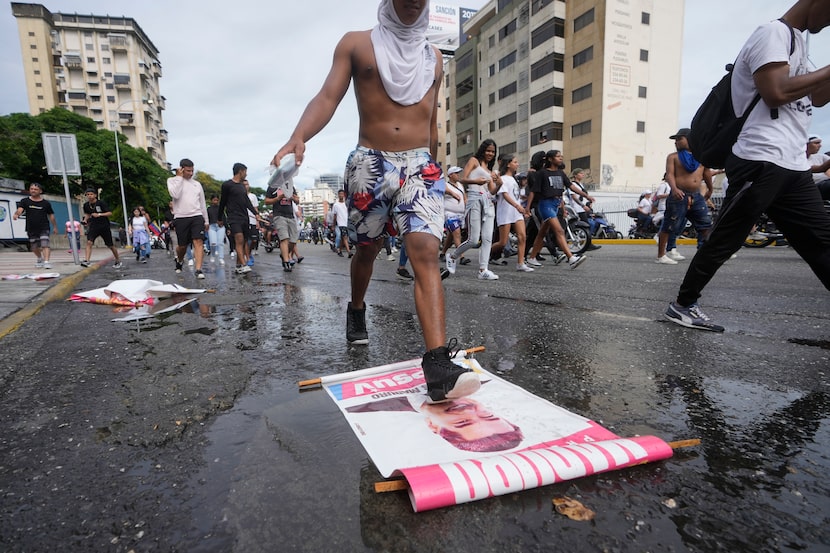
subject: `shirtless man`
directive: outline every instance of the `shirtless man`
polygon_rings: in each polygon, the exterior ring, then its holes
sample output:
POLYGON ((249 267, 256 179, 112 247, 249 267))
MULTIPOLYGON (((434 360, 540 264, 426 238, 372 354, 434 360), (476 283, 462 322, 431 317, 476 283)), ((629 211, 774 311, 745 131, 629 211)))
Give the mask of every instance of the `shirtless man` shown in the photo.
POLYGON ((451 343, 446 345, 445 304, 438 266, 438 253, 444 222, 443 200, 445 185, 441 169, 434 160, 438 143, 437 120, 438 93, 443 73, 441 54, 426 41, 429 11, 428 0, 381 0, 378 12, 379 24, 372 30, 345 33, 335 49, 332 67, 320 91, 309 103, 289 140, 274 156, 273 163, 276 167, 284 155, 294 153, 297 165, 302 162, 307 141, 320 132, 330 120, 353 80, 360 121, 358 144, 347 160, 346 178, 349 212, 349 236, 357 251, 351 263, 351 301, 347 308, 347 341, 352 344, 368 344, 364 299, 372 274, 374 261, 393 222, 402 235, 415 275, 415 303, 427 350, 422 364, 430 400, 436 402, 459 398, 475 392, 481 386, 477 374, 451 363, 451 343), (408 175, 404 183, 400 182, 400 174, 408 175))
POLYGON ((677 265, 677 260, 665 254, 670 232, 678 237, 682 232, 687 218, 692 222, 697 232, 699 246, 703 243, 712 226, 712 217, 705 201, 711 197, 713 190, 711 171, 700 164, 690 153, 687 139, 690 129, 682 127, 676 134, 668 137, 675 141, 676 152, 669 155, 666 162, 666 179, 672 191, 666 201, 666 208, 659 232, 658 255, 655 263, 677 265), (700 193, 702 181, 706 183, 706 195, 700 193))

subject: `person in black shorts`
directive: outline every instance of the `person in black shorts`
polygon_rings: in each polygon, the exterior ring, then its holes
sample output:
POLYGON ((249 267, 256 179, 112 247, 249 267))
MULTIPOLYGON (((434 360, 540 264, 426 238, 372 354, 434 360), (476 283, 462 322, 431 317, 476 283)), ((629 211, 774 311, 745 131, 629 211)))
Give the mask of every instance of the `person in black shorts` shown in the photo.
POLYGON ((236 254, 236 272, 240 274, 252 271, 248 264, 247 244, 250 239, 250 227, 248 211, 255 211, 248 197, 244 183, 247 173, 247 167, 241 163, 235 163, 233 167, 233 177, 222 184, 219 208, 219 224, 225 224, 230 230, 234 242, 236 254))
POLYGON ((36 257, 35 268, 51 268, 50 259, 50 219, 52 224, 51 232, 57 235, 57 225, 53 210, 49 201, 42 197, 42 189, 39 183, 31 183, 29 187, 30 195, 17 203, 17 208, 13 215, 13 219, 17 220, 24 212, 26 216, 26 230, 31 250, 36 257))
POLYGON ((83 224, 87 226, 87 239, 85 260, 80 263, 85 267, 90 266, 93 243, 100 236, 103 240, 106 246, 110 248, 115 258, 115 262, 112 268, 121 268, 122 265, 118 251, 113 242, 109 218, 112 214, 111 210, 105 202, 99 199, 96 189, 88 188, 85 192, 85 196, 88 200, 83 205, 83 224))

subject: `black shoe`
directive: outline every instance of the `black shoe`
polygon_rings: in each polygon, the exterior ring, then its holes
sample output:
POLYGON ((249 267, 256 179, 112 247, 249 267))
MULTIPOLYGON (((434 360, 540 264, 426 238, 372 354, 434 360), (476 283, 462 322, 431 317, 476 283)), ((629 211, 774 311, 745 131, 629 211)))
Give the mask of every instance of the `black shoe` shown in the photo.
POLYGON ((292 272, 293 268, 292 264, 289 262, 283 261, 282 264, 285 273, 286 272, 292 272))
POLYGON ((471 260, 467 258, 462 258, 459 260, 459 264, 462 265, 467 265, 471 263, 471 260))
POLYGON ((362 309, 353 309, 350 301, 347 308, 347 340, 350 344, 361 345, 368 344, 368 335, 365 322, 365 307, 362 309))
POLYGON ((197 270, 199 269, 195 270, 195 277, 198 279, 205 279, 205 276, 202 270, 197 270))
POLYGON ((452 339, 447 346, 439 347, 429 351, 423 357, 422 366, 427 386, 427 391, 429 398, 428 403, 437 403, 465 397, 477 391, 480 387, 479 375, 470 369, 454 364, 451 359, 458 352, 453 350, 458 342, 452 339))
POLYGON ((304 260, 304 258, 303 256, 296 258, 296 263, 299 264, 304 260))
POLYGON ((592 251, 596 250, 601 249, 602 245, 592 244, 587 248, 588 251, 592 251))
POLYGON ((354 254, 352 253, 354 252, 349 251, 348 254, 348 258, 352 258, 354 254))
POLYGON ((411 281, 415 279, 414 278, 405 267, 399 267, 396 273, 399 279, 407 281, 411 281))
POLYGON ((183 263, 177 260, 175 262, 175 272, 178 274, 182 272, 183 267, 183 263))
POLYGON ((546 258, 540 253, 541 254, 537 254, 536 259, 541 262, 544 261, 546 261, 546 258))
POLYGON ((445 268, 440 268, 439 273, 440 271, 440 275, 442 281, 449 277, 451 273, 445 268))
POLYGON ((83 260, 85 261, 81 261, 80 264, 83 267, 89 267, 91 263, 89 260, 83 260))
POLYGON ((336 252, 338 256, 343 257, 343 255, 342 251, 337 250, 339 251, 336 252))

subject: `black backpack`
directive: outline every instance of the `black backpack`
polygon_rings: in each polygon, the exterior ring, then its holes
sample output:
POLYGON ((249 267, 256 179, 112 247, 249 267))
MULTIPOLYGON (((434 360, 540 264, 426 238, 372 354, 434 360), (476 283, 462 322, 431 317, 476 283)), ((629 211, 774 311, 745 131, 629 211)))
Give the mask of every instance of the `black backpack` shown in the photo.
MULTIPOLYGON (((727 72, 715 86, 698 109, 691 123, 691 130, 687 138, 690 150, 696 159, 704 166, 710 168, 723 168, 729 155, 747 118, 762 97, 758 93, 740 117, 735 115, 731 93, 731 86, 733 63, 725 66, 727 72)), ((790 28, 791 38, 790 57, 793 53, 795 48, 795 38, 793 29, 785 21, 780 20, 790 28)), ((771 117, 775 120, 778 116, 777 108, 771 110, 771 117)))

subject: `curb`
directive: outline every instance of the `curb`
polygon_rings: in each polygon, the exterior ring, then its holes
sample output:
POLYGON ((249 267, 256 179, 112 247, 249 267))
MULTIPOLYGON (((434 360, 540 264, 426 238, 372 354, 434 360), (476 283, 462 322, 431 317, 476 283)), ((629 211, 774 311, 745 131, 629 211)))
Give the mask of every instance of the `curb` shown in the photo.
POLYGON ((64 299, 69 296, 71 291, 90 274, 109 261, 104 260, 67 276, 37 296, 32 302, 0 321, 0 340, 18 330, 25 322, 36 314, 47 304, 53 301, 64 299))

